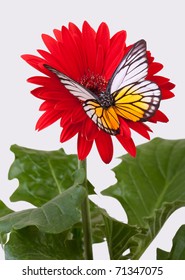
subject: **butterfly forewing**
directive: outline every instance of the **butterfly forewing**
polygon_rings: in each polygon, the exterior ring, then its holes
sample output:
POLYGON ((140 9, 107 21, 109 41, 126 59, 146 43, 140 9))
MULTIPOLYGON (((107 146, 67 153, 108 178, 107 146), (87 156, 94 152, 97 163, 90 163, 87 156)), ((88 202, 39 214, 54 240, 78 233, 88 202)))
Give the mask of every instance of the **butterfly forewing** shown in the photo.
POLYGON ((94 98, 94 94, 90 91, 75 81, 64 74, 60 72, 54 68, 53 68, 48 65, 44 65, 46 68, 52 72, 57 75, 63 85, 69 90, 72 95, 76 96, 79 100, 84 101, 88 100, 86 99, 90 99, 94 98))
POLYGON ((136 43, 133 46, 123 59, 116 69, 113 75, 108 84, 106 92, 109 94, 111 94, 124 86, 140 81, 144 80, 147 75, 148 71, 148 63, 146 55, 146 42, 143 40, 141 40, 136 43))

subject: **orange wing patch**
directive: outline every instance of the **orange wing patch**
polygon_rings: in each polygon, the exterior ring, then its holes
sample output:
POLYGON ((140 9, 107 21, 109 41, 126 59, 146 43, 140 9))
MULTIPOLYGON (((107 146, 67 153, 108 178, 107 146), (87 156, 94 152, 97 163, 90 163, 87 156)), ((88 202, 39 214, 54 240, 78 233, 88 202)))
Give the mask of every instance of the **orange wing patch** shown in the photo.
POLYGON ((85 102, 83 106, 85 111, 90 118, 97 124, 97 126, 106 132, 112 135, 115 135, 119 133, 119 120, 116 112, 114 107, 112 106, 111 106, 108 108, 103 108, 97 101, 91 100, 89 100, 85 102))

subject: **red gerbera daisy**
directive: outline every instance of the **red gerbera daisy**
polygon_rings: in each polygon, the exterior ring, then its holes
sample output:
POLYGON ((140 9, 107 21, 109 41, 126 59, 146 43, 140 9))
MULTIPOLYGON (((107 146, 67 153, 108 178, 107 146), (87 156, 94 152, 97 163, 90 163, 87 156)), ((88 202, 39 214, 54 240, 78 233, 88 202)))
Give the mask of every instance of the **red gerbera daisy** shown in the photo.
MULTIPOLYGON (((119 100, 128 94, 133 96, 131 91, 137 83, 136 83, 122 93, 115 91, 113 95, 114 100, 105 101, 105 93, 115 75, 115 68, 119 72, 118 66, 126 55, 128 60, 130 55, 134 56, 134 52, 138 45, 125 47, 126 31, 117 32, 113 37, 110 37, 108 25, 101 23, 96 33, 87 22, 84 22, 81 32, 74 23, 70 23, 68 28, 63 26, 61 30, 54 30, 55 39, 43 33, 42 38, 49 52, 42 50, 37 50, 41 57, 30 55, 23 55, 22 58, 28 63, 47 76, 37 76, 29 78, 28 81, 40 86, 30 92, 36 97, 45 100, 40 107, 40 111, 45 111, 36 124, 36 129, 40 130, 50 125, 60 119, 62 130, 60 141, 65 142, 78 133, 78 156, 81 161, 86 158, 95 142, 99 153, 102 159, 105 163, 109 163, 112 159, 113 151, 112 137, 116 137, 125 149, 134 157, 136 153, 135 145, 131 137, 130 128, 150 140, 149 132, 151 129, 142 121, 156 122, 167 122, 168 118, 158 109, 159 102, 155 98, 144 94, 140 96, 141 86, 137 89, 137 97, 133 102, 137 111, 136 118, 130 100, 126 106, 124 100, 124 110, 119 103, 119 108, 114 106, 115 99, 119 100), (70 86, 74 81, 88 92, 92 93, 93 100, 86 102, 76 94, 72 94, 70 86), (146 102, 148 107, 143 106, 141 111, 141 103, 146 102), (95 106, 94 110, 96 118, 92 112, 92 106, 95 106), (98 112, 100 106, 101 117, 98 112), (66 86, 65 81, 66 77, 68 85, 66 86), (111 124, 114 118, 115 125, 111 124), (114 129, 114 127, 119 126, 119 129, 114 129), (59 77, 61 72, 63 78, 59 77)), ((154 85, 153 91, 159 91, 161 100, 166 99, 174 96, 170 90, 175 87, 167 78, 155 75, 158 72, 163 68, 162 64, 155 62, 149 51, 146 52, 147 66, 147 70, 143 66, 143 71, 147 71, 145 75, 144 80, 142 85, 146 86, 147 81, 150 81, 149 86, 154 85)), ((142 41, 139 46, 144 49, 142 41)), ((124 62, 124 72, 127 66, 124 62)), ((141 61, 146 64, 140 57, 141 61)))

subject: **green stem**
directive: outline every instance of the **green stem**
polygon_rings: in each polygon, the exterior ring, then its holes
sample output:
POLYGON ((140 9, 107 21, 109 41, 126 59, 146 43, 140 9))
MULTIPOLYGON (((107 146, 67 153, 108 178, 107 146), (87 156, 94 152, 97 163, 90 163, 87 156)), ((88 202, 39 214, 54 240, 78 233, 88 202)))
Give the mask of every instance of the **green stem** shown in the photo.
POLYGON ((93 260, 92 243, 91 228, 91 224, 90 209, 88 196, 87 177, 87 171, 86 164, 86 160, 80 161, 79 159, 78 164, 78 169, 83 168, 85 172, 85 176, 84 180, 83 185, 86 190, 87 195, 86 196, 82 204, 81 213, 82 211, 82 222, 84 237, 84 249, 85 259, 88 260, 93 260))

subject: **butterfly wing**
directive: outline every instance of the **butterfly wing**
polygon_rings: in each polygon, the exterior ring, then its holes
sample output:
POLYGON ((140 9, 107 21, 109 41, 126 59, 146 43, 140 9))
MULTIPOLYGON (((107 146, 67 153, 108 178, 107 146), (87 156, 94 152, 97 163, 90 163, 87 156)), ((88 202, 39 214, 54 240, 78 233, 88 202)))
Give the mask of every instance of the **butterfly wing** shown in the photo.
POLYGON ((45 64, 44 67, 51 71, 52 72, 57 75, 57 76, 60 80, 63 85, 67 88, 72 95, 76 96, 79 100, 84 101, 89 100, 87 99, 92 99, 92 98, 96 99, 96 96, 89 90, 81 85, 77 82, 70 78, 64 74, 60 72, 54 68, 50 66, 45 64))
POLYGON ((119 126, 120 126, 118 117, 114 108, 111 106, 108 108, 104 108, 95 100, 87 100, 83 105, 85 111, 90 118, 94 121, 97 126, 106 132, 112 135, 115 135, 119 133, 119 126))
POLYGON ((126 85, 141 81, 145 79, 147 75, 148 71, 148 63, 146 53, 146 42, 143 40, 139 40, 141 41, 136 42, 130 50, 124 57, 123 59, 114 72, 108 84, 106 91, 108 93, 112 93, 116 91, 126 85))
POLYGON ((108 84, 106 92, 113 95, 115 108, 116 113, 124 118, 135 122, 138 121, 145 121, 154 115, 159 106, 161 98, 161 93, 158 85, 152 82, 145 79, 148 73, 148 64, 146 52, 146 42, 143 40, 139 40, 141 41, 136 42, 130 50, 123 59, 116 69, 113 75, 108 84))
POLYGON ((112 93, 115 101, 115 110, 117 114, 124 118, 135 122, 138 121, 145 121, 152 117, 158 108, 160 103, 161 95, 160 91, 157 85, 157 84, 154 83, 150 81, 144 80, 144 81, 129 85, 124 87, 116 92, 112 93))
POLYGON ((101 106, 98 98, 95 94, 78 83, 64 74, 53 68, 48 65, 44 65, 45 67, 46 68, 52 72, 57 75, 63 85, 68 89, 71 94, 75 96, 80 100, 81 100, 83 104, 82 105, 86 113, 99 128, 112 135, 118 134, 119 130, 119 121, 117 115, 114 110, 112 106, 106 109, 101 106))

